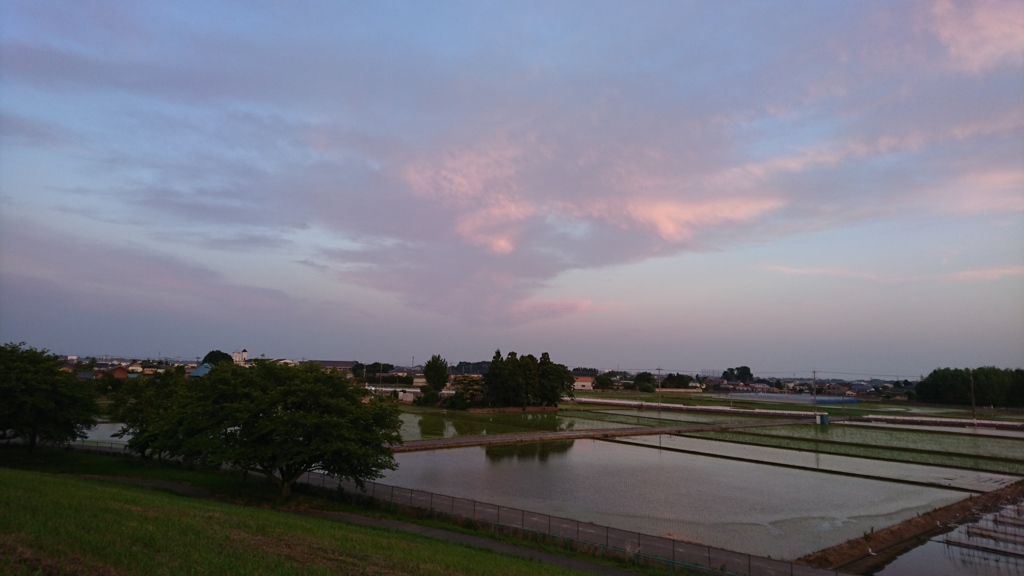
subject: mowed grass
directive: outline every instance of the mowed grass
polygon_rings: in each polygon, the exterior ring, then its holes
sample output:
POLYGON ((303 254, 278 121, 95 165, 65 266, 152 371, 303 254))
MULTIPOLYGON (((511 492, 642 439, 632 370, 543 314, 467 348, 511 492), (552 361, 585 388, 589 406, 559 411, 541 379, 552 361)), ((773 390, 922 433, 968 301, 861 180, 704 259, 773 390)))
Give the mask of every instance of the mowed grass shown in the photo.
POLYGON ((576 572, 414 535, 214 501, 193 499, 147 488, 112 483, 108 481, 5 468, 0 469, 0 574, 259 574, 263 575, 316 574, 563 574, 576 572))

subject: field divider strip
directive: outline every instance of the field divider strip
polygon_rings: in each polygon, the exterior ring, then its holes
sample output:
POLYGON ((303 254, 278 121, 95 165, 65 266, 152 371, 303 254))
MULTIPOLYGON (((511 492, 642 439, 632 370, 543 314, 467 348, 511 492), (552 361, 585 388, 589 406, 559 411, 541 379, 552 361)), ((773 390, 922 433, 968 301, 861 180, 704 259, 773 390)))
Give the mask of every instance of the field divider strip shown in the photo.
POLYGON ((760 460, 736 456, 723 455, 680 448, 658 446, 618 439, 606 439, 603 441, 627 445, 650 448, 668 451, 750 463, 766 465, 784 468, 865 479, 956 491, 972 494, 982 494, 986 491, 941 484, 879 476, 860 473, 814 468, 807 466, 760 460))
POLYGON ((754 436, 777 439, 791 440, 853 447, 879 449, 890 449, 929 455, 951 455, 960 457, 981 459, 1018 464, 1024 464, 1024 458, 1014 458, 986 455, 979 455, 960 452, 932 450, 898 446, 889 446, 834 440, 812 438, 766 433, 750 432, 738 429, 729 431, 735 434, 754 436))
MULTIPOLYGON (((929 462, 922 462, 911 460, 873 455, 853 454, 846 454, 838 452, 830 452, 782 445, 740 440, 741 439, 715 437, 711 438, 699 435, 704 431, 695 431, 691 433, 676 433, 670 434, 682 437, 727 442, 744 445, 761 446, 805 452, 813 452, 888 462, 918 465, 969 471, 1001 474, 1022 477, 1024 474, 1017 472, 1010 472, 1003 470, 994 470, 990 468, 982 468, 953 464, 945 464, 929 462)), ((891 448, 867 445, 871 450, 897 450, 897 448, 891 448)), ((767 435, 760 435, 747 432, 746 436, 770 439, 767 435)), ((970 458, 979 459, 979 457, 956 454, 956 458, 970 458)), ((726 430, 718 431, 713 429, 707 432, 722 432, 734 434, 741 434, 726 430)), ((941 452, 928 455, 950 455, 941 452)), ((798 440, 791 437, 785 437, 781 439, 798 440)))

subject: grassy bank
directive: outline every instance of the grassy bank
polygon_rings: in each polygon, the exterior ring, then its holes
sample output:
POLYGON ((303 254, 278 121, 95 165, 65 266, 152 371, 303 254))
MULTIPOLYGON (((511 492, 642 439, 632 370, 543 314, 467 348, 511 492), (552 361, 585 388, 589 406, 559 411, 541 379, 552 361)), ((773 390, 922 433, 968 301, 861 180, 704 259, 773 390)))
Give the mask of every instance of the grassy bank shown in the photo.
POLYGON ((130 457, 70 450, 0 446, 0 574, 249 574, 336 573, 353 574, 569 574, 573 559, 640 574, 701 574, 681 567, 667 568, 566 549, 562 541, 538 540, 500 532, 482 531, 428 515, 411 515, 377 507, 365 501, 303 488, 284 501, 273 486, 261 478, 210 470, 189 470, 130 457), (321 513, 359 515, 359 524, 395 521, 423 526, 412 530, 417 533, 437 529, 491 542, 462 544, 400 531, 307 517, 321 513), (538 551, 530 556, 556 555, 539 562, 481 549, 509 544, 538 551), (130 478, 152 486, 125 485, 101 477, 130 478), (204 500, 173 494, 184 489, 186 493, 208 496, 204 500))
POLYGON ((0 468, 0 569, 0 574, 265 574, 568 574, 572 571, 409 534, 287 514, 270 510, 188 498, 146 488, 116 484, 101 480, 0 468))

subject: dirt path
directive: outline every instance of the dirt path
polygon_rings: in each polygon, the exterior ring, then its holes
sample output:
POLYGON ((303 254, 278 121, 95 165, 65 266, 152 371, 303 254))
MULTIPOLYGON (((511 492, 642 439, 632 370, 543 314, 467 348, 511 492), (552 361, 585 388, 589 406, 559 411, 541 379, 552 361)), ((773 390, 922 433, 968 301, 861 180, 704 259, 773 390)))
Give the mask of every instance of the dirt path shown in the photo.
MULTIPOLYGON (((280 512, 391 530, 433 538, 463 545, 527 559, 581 572, 609 576, 635 576, 636 573, 592 563, 584 560, 501 542, 484 537, 472 535, 395 520, 362 516, 357 514, 336 512, 276 510, 280 512)), ((75 475, 76 477, 100 480, 167 490, 184 496, 203 499, 215 499, 215 494, 205 489, 181 483, 150 479, 116 476, 84 475, 75 475)))
POLYGON ((999 509, 1004 503, 1024 499, 1024 481, 1013 485, 964 500, 913 518, 896 525, 800 558, 795 562, 823 569, 838 570, 852 574, 868 574, 886 565, 896 557, 936 535, 949 531, 953 524, 966 522, 999 509))

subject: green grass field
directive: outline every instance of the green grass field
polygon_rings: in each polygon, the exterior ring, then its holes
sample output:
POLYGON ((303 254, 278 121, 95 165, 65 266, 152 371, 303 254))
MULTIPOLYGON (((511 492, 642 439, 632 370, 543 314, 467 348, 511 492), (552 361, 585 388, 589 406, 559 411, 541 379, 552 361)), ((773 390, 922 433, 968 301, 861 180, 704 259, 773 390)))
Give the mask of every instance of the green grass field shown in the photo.
POLYGON ((0 468, 0 574, 268 574, 566 574, 575 572, 419 536, 207 500, 198 500, 143 487, 115 484, 108 481, 37 472, 0 468))
MULTIPOLYGON (((566 550, 559 542, 539 542, 450 524, 442 519, 409 516, 345 498, 331 498, 303 489, 282 501, 274 487, 260 478, 226 474, 217 470, 188 470, 127 457, 70 450, 8 446, 0 449, 0 576, 38 574, 389 574, 579 574, 569 569, 416 534, 300 515, 311 511, 338 512, 412 523, 547 552, 636 573, 652 575, 672 573, 670 569, 566 550), (106 479, 104 475, 171 482, 201 489, 217 499, 200 499, 179 495, 164 489, 123 484, 106 479)), ((677 567, 674 575, 702 573, 677 567)))

